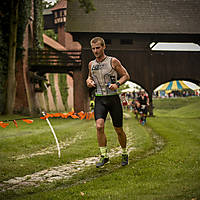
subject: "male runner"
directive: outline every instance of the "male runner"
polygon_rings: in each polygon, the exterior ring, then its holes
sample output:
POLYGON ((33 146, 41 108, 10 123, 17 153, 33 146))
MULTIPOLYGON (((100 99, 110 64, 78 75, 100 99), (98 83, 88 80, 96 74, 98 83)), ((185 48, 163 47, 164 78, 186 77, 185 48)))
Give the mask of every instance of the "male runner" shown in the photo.
POLYGON ((114 128, 118 136, 118 140, 122 149, 122 166, 128 165, 128 155, 126 147, 127 140, 126 135, 122 127, 123 123, 123 112, 121 102, 118 94, 117 93, 117 89, 130 78, 128 73, 124 67, 123 67, 118 59, 105 55, 104 51, 106 47, 105 44, 104 39, 100 37, 94 37, 90 42, 92 51, 96 59, 89 63, 89 74, 86 83, 89 88, 96 87, 95 98, 95 106, 94 111, 96 123, 97 135, 98 144, 100 149, 101 155, 101 159, 96 165, 97 168, 102 166, 110 160, 107 153, 107 140, 106 136, 104 132, 104 126, 105 122, 108 112, 110 113, 112 120, 114 128), (118 81, 117 79, 118 74, 120 78, 118 81))

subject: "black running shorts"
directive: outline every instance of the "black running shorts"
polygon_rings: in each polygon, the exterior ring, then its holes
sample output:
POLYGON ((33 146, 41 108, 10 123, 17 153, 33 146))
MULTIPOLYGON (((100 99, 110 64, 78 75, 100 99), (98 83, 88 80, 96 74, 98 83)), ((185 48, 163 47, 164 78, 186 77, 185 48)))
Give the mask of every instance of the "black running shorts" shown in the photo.
POLYGON ((121 101, 118 95, 113 95, 109 96, 96 96, 95 99, 95 106, 94 110, 95 120, 102 118, 103 118, 105 122, 108 112, 109 112, 111 116, 113 124, 113 126, 118 127, 122 127, 123 123, 123 112, 122 108, 121 101))

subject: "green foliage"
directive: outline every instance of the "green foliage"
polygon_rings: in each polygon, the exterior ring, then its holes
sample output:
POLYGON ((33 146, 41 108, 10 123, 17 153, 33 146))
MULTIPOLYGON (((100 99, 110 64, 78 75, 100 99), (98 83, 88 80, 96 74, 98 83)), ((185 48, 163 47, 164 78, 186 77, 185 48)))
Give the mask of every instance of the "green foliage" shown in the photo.
POLYGON ((56 98, 56 93, 54 79, 54 74, 49 74, 49 83, 52 85, 50 86, 53 98, 55 105, 57 101, 56 98))
MULTIPOLYGON (((9 45, 8 47, 9 41, 10 20, 10 11, 11 1, 3 1, 1 2, 0 13, 0 18, 1 16, 0 25, 0 50, 1 48, 0 55, 0 104, 1 106, 0 113, 4 107, 5 103, 6 83, 7 77, 8 59, 9 45)), ((19 4, 19 14, 18 21, 17 40, 16 59, 19 59, 21 56, 22 58, 23 50, 22 44, 23 45, 24 32, 28 21, 29 15, 30 17, 31 0, 21 0, 19 4)))
POLYGON ((7 64, 6 66, 7 60, 7 53, 8 55, 7 47, 6 47, 4 42, 3 39, 3 35, 1 27, 0 30, 0 50, 1 48, 0 55, 0 106, 1 104, 0 109, 0 114, 3 110, 4 106, 3 106, 5 103, 5 90, 7 75, 7 64))
MULTIPOLYGON (((1 60, 3 59, 7 61, 3 61, 3 62, 7 69, 7 62, 8 54, 9 34, 10 26, 9 28, 10 16, 10 1, 3 1, 2 4, 3 4, 0 9, 1 16, 2 18, 0 22, 0 27, 1 27, 0 31, 1 35, 0 37, 1 43, 0 41, 1 49, 0 58, 1 60)), ((19 58, 22 56, 23 46, 22 48, 23 42, 25 29, 28 22, 29 16, 30 18, 31 0, 21 0, 19 4, 19 16, 18 21, 17 40, 17 50, 16 55, 17 53, 17 58, 19 58)))
MULTIPOLYGON (((8 54, 8 50, 9 32, 9 8, 10 6, 8 2, 7 1, 3 1, 0 8, 0 18, 1 16, 0 25, 0 50, 1 48, 0 55, 0 75, 5 72, 7 71, 8 54)), ((0 77, 0 81, 1 79, 4 75, 0 77)))
POLYGON ((24 49, 23 48, 24 35, 25 31, 29 18, 31 14, 30 12, 31 10, 31 4, 32 6, 31 0, 21 0, 19 6, 19 18, 18 22, 17 37, 17 45, 16 56, 17 54, 16 60, 17 60, 22 57, 24 49), (23 12, 20 11, 24 10, 23 11, 23 12))
POLYGON ((53 31, 55 30, 44 30, 44 33, 49 37, 57 41, 58 41, 58 35, 53 31))
POLYGON ((67 82, 67 78, 66 74, 59 74, 58 77, 60 91, 63 103, 65 107, 66 112, 68 110, 68 106, 67 102, 68 98, 68 89, 67 82))
MULTIPOLYGON (((93 0, 78 0, 81 8, 83 8, 86 13, 89 13, 90 11, 94 11, 95 9, 93 2, 93 0)), ((46 1, 47 0, 42 0, 43 8, 51 8, 56 5, 59 1, 60 0, 56 0, 56 1, 51 3, 46 1)), ((68 0, 71 1, 73 0, 68 0)))
MULTIPOLYGON (((58 74, 58 82, 61 95, 62 100, 66 111, 68 110, 68 102, 67 104, 68 94, 67 79, 66 74, 58 74)), ((55 106, 57 102, 56 97, 55 83, 54 80, 54 74, 49 74, 49 83, 52 85, 50 86, 53 98, 55 104, 55 106)), ((47 96, 47 94, 44 95, 47 96)))
POLYGON ((1 70, 5 70, 7 71, 8 50, 9 38, 9 23, 10 5, 8 1, 3 1, 1 2, 0 11, 0 18, 1 16, 0 25, 0 49, 1 47, 0 56, 0 68, 1 70))
POLYGON ((43 45, 43 35, 42 37, 43 33, 43 9, 42 0, 34 0, 34 24, 33 22, 34 30, 34 48, 38 49, 42 49, 43 45))
POLYGON ((95 8, 93 4, 93 0, 79 0, 80 5, 81 9, 82 7, 86 13, 90 13, 88 12, 93 11, 95 10, 95 8))
POLYGON ((47 90, 46 88, 43 92, 44 92, 44 96, 47 108, 46 107, 47 111, 46 109, 47 113, 49 110, 49 103, 47 102, 49 102, 47 90))
POLYGON ((57 5, 58 0, 56 0, 53 2, 47 2, 46 0, 42 0, 43 7, 44 9, 53 8, 51 7, 55 6, 56 3, 57 5))

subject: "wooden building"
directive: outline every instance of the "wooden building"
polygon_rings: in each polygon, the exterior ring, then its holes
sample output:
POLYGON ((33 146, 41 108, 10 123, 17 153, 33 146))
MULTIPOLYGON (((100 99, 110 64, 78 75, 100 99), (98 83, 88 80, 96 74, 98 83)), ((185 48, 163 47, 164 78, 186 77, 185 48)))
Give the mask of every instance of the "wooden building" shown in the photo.
POLYGON ((75 109, 78 111, 88 109, 88 90, 85 84, 85 80, 87 77, 89 60, 94 58, 91 52, 89 41, 95 36, 100 36, 105 39, 107 47, 107 53, 118 58, 127 69, 131 76, 131 80, 144 88, 149 94, 151 104, 152 106, 152 93, 155 88, 161 84, 170 80, 174 80, 178 79, 189 80, 196 83, 200 83, 200 52, 178 51, 152 51, 152 44, 156 44, 159 42, 170 42, 191 43, 200 44, 200 8, 198 0, 170 0, 166 1, 154 0, 100 0, 93 0, 96 10, 87 14, 79 6, 77 1, 72 1, 68 2, 67 11, 67 16, 66 31, 70 32, 73 36, 74 40, 80 42, 82 46, 82 71, 74 73, 75 91, 75 109))

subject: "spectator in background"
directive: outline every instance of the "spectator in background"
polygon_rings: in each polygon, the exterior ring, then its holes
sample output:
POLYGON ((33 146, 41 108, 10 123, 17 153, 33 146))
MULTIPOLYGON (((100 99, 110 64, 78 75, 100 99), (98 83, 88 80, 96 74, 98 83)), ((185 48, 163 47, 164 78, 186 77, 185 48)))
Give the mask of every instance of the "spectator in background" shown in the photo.
POLYGON ((147 113, 149 104, 149 99, 147 95, 145 95, 145 91, 143 90, 141 90, 139 94, 139 98, 138 96, 136 104, 137 107, 137 111, 140 115, 140 122, 141 124, 145 124, 146 122, 147 113))

